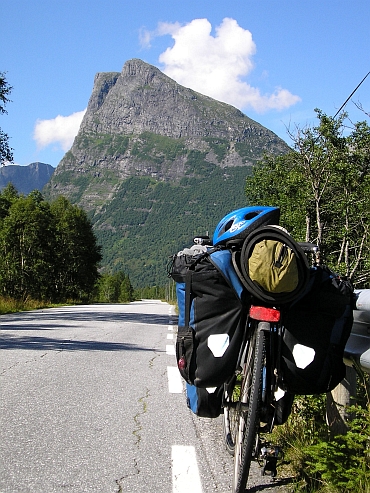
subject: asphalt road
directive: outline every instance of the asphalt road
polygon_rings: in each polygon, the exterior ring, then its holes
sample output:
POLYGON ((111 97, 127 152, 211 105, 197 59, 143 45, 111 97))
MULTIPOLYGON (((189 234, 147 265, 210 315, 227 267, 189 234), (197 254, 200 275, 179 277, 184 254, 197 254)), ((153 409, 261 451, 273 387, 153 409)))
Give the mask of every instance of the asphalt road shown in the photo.
MULTIPOLYGON (((177 322, 173 307, 157 300, 144 300, 126 305, 93 305, 66 307, 0 316, 0 493, 6 493, 65 493, 138 493, 150 491, 154 493, 224 493, 231 492, 232 460, 222 443, 222 417, 214 420, 195 417, 187 408, 183 386, 176 367, 174 352, 174 340, 177 322)), ((257 466, 253 469, 249 491, 269 493, 287 491, 285 483, 261 477, 257 466)))

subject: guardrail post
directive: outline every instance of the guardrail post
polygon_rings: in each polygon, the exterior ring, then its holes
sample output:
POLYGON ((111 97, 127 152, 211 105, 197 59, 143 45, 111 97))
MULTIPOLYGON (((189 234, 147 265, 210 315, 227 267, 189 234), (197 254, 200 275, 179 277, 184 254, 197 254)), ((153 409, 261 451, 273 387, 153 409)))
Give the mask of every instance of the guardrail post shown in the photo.
POLYGON ((347 411, 347 407, 351 404, 351 397, 356 397, 356 372, 354 368, 347 366, 346 369, 346 377, 333 391, 327 394, 327 402, 326 417, 331 436, 334 436, 347 433, 348 428, 347 423, 350 418, 347 411))

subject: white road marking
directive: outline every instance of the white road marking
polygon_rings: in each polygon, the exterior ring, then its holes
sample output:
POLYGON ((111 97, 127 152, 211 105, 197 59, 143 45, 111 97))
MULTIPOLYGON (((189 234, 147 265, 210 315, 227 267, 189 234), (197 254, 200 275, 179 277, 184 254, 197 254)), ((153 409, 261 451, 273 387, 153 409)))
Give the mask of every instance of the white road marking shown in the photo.
POLYGON ((167 339, 169 340, 173 340, 173 334, 167 334, 167 339))
POLYGON ((183 391, 183 385, 181 376, 177 367, 169 367, 168 365, 167 369, 168 383, 169 392, 172 393, 182 393, 183 391))
POLYGON ((173 330, 173 326, 172 325, 168 325, 168 330, 171 331, 173 330))
POLYGON ((202 493, 202 489, 196 457, 195 448, 191 446, 178 446, 174 445, 172 448, 172 471, 173 493, 202 493))
POLYGON ((166 354, 169 355, 174 356, 176 355, 175 351, 175 347, 172 343, 171 345, 166 345, 166 354))

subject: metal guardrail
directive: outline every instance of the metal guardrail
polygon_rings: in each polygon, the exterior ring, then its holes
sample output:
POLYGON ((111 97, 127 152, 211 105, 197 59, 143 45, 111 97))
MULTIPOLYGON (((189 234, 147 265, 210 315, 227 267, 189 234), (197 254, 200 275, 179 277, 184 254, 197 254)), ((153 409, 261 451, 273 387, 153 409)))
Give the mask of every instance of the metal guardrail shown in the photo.
POLYGON ((356 298, 356 306, 354 312, 354 320, 351 333, 345 348, 344 361, 347 366, 353 366, 353 359, 361 367, 363 371, 370 373, 370 289, 366 289, 362 290, 355 290, 356 298))

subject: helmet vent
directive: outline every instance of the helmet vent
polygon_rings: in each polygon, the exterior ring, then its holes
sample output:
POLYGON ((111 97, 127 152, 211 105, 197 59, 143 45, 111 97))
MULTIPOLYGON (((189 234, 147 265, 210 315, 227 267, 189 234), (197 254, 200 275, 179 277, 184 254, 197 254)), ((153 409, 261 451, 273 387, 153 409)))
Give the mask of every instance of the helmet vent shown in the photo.
POLYGON ((232 226, 234 222, 234 219, 233 219, 229 221, 225 224, 225 225, 223 229, 223 232, 225 232, 229 230, 232 226))
POLYGON ((250 212, 245 215, 245 220, 250 220, 259 215, 260 211, 253 211, 255 212, 250 212))

